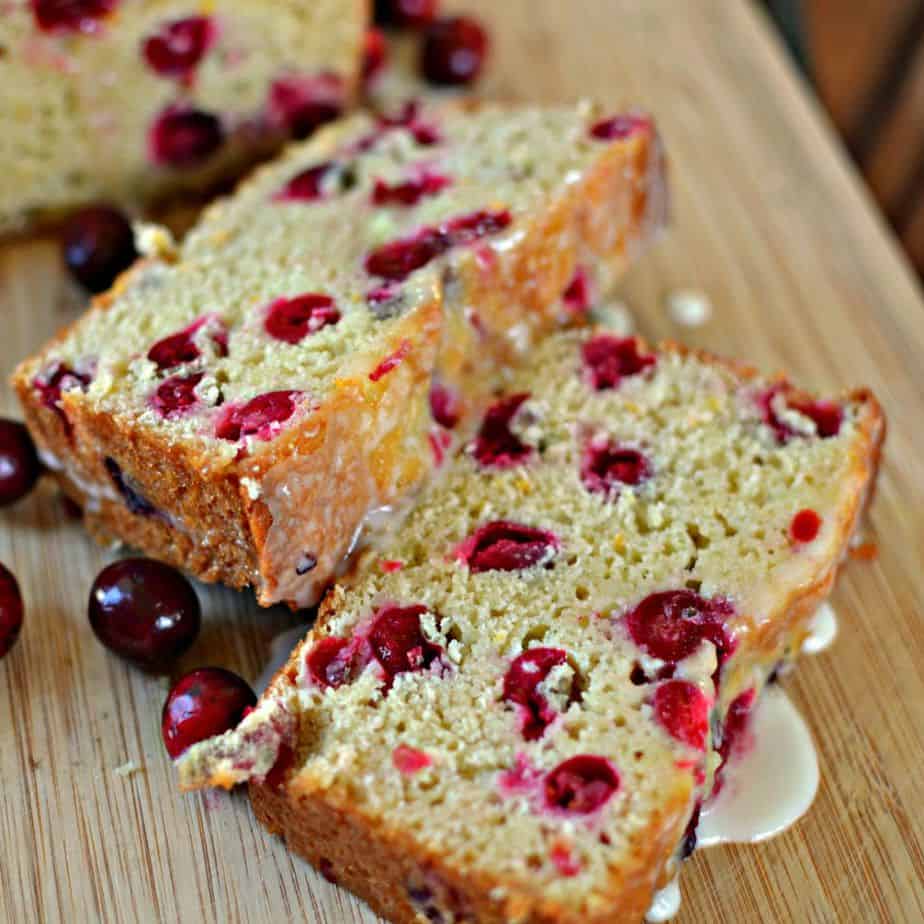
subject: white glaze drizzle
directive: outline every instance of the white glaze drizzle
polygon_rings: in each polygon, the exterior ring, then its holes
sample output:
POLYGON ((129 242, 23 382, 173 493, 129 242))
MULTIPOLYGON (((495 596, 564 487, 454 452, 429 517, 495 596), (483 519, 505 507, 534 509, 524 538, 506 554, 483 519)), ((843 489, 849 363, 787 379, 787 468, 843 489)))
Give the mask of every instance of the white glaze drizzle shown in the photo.
POLYGON ((826 601, 819 606, 811 621, 808 634, 803 643, 802 652, 811 655, 817 654, 824 651, 832 645, 837 635, 838 623, 836 614, 830 603, 826 601))
POLYGON ((646 924, 663 924, 676 916, 679 911, 681 903, 681 896, 678 879, 676 877, 654 895, 651 906, 645 916, 646 924))

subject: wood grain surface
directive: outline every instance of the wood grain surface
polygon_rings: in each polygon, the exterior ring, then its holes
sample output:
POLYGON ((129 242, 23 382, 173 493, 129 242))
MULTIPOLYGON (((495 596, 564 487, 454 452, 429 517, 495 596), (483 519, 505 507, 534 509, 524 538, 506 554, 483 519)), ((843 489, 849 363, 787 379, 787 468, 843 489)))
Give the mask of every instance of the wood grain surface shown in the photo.
MULTIPOLYGON (((629 279, 624 292, 649 337, 671 336, 751 359, 768 370, 784 367, 810 386, 829 390, 862 383, 874 387, 891 419, 888 452, 867 534, 880 545, 879 561, 849 563, 834 596, 842 630, 833 651, 805 662, 785 683, 809 720, 818 744, 823 783, 814 808, 795 828, 768 844, 700 851, 684 869, 682 922, 915 922, 924 920, 924 598, 924 303, 892 240, 757 11, 742 0, 471 0, 496 35, 491 83, 506 96, 546 100, 592 95, 616 104, 634 100, 657 113, 673 160, 674 222, 670 235, 629 279), (663 304, 668 293, 689 286, 707 293, 715 309, 710 323, 688 331, 674 325, 663 304)), ((28 609, 23 636, 0 666, 0 922, 369 922, 375 919, 358 901, 324 881, 256 826, 243 793, 178 796, 159 736, 160 712, 169 681, 134 670, 101 648, 85 619, 89 584, 110 554, 93 546, 47 486, 0 516, 0 558, 19 575, 28 609), (130 760, 140 769, 128 776, 114 771, 130 760)), ((60 271, 53 243, 34 239, 0 249, 0 371, 6 376, 17 359, 74 316, 78 303, 60 271)), ((287 611, 259 612, 251 596, 201 587, 206 616, 203 634, 176 671, 214 662, 254 680, 269 656, 273 638, 294 624, 287 611)), ((7 389, 2 408, 15 410, 7 389)))

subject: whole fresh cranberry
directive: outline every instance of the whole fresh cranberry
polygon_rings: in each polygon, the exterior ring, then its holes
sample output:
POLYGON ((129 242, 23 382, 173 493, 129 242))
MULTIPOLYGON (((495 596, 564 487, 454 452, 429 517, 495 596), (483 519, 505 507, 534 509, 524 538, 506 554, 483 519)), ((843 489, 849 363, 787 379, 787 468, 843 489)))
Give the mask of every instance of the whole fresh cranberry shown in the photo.
POLYGON ((56 33, 73 32, 92 33, 99 30, 101 22, 118 6, 119 0, 31 0, 32 11, 36 23, 41 30, 56 33))
POLYGON ((438 12, 438 0, 375 0, 374 9, 374 21, 379 25, 397 28, 417 29, 426 25, 432 21, 438 12))
POLYGON ((132 228, 126 216, 116 208, 106 204, 87 207, 77 212, 66 221, 62 230, 61 239, 64 261, 71 275, 91 293, 99 293, 109 288, 117 276, 131 265, 137 257, 132 228))
POLYGON ((30 492, 41 472, 41 468, 34 445, 26 427, 20 422, 0 417, 0 506, 7 506, 17 501, 30 492))
POLYGON ((487 33, 479 23, 470 17, 459 16, 437 20, 428 26, 424 35, 421 59, 421 68, 426 79, 433 84, 455 86, 471 84, 479 76, 487 54, 489 43, 487 33))
POLYGON ((222 733, 236 726, 250 709, 256 705, 257 698, 250 686, 240 677, 232 672, 221 668, 209 667, 195 670, 181 678, 170 691, 164 706, 162 717, 162 736, 169 755, 176 760, 188 747, 205 739, 222 733))
POLYGON ((4 565, 0 564, 0 659, 4 656, 12 647, 19 635, 23 621, 23 603, 19 587, 15 577, 4 565))
POLYGON ((158 561, 142 558, 129 558, 112 563, 100 572, 92 586, 88 606, 89 621, 98 639, 108 648, 119 655, 149 668, 163 667, 176 659, 190 647, 198 635, 201 622, 201 609, 196 593, 187 579, 175 569, 158 561))

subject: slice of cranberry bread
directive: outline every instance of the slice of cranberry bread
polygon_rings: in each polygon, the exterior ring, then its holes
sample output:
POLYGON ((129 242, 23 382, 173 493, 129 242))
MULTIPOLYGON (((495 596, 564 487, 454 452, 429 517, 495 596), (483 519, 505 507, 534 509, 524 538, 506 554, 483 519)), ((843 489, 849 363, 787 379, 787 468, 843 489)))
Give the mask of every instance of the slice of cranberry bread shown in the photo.
POLYGON ((491 105, 423 109, 410 104, 394 117, 358 115, 328 129, 260 171, 235 195, 209 209, 178 251, 156 228, 141 235, 148 255, 78 322, 20 367, 13 379, 45 463, 85 509, 91 530, 124 540, 210 580, 256 588, 261 603, 310 604, 337 567, 369 513, 405 498, 442 460, 456 430, 487 397, 501 365, 555 324, 585 310, 591 287, 607 285, 663 221, 664 193, 660 147, 649 120, 635 115, 608 117, 591 105, 511 108, 491 105))
POLYGON ((205 4, 188 0, 21 0, 7 5, 0 19, 0 122, 5 126, 0 144, 0 232, 10 231, 96 199, 112 200, 131 208, 182 190, 198 190, 239 172, 244 164, 274 149, 287 137, 306 137, 317 125, 335 118, 351 102, 359 83, 363 37, 369 14, 369 0, 286 0, 268 5, 258 0, 221 0, 205 4))
POLYGON ((638 340, 593 331, 552 335, 487 412, 476 436, 383 546, 365 552, 357 580, 328 594, 315 627, 237 730, 191 747, 178 761, 181 786, 230 785, 249 779, 257 816, 295 850, 394 922, 636 922, 694 844, 697 811, 761 687, 781 660, 796 655, 816 607, 828 592, 875 476, 884 424, 879 405, 867 391, 825 402, 736 365, 669 345, 654 353, 638 340))

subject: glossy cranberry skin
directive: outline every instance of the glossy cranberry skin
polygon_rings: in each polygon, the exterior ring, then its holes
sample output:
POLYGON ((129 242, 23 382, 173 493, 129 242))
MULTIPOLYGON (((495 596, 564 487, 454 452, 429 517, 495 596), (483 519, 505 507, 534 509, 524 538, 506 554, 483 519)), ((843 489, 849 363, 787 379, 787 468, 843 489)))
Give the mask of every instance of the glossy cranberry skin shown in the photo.
POLYGON ((378 611, 369 633, 368 641, 373 654, 386 675, 386 685, 390 688, 396 676, 401 673, 426 670, 441 655, 441 649, 427 639, 421 626, 421 617, 428 609, 422 605, 405 606, 386 606, 378 611))
POLYGON ((18 584, 14 576, 4 565, 0 564, 0 658, 6 655, 18 638, 23 622, 23 602, 18 584))
POLYGON ((26 427, 20 422, 0 417, 0 506, 6 506, 16 502, 30 492, 41 473, 41 466, 33 443, 26 427))
POLYGON ((487 33, 479 23, 468 17, 459 16, 438 20, 428 26, 424 36, 421 58, 421 66, 424 76, 430 83, 448 86, 463 86, 473 83, 480 74, 487 54, 489 43, 487 33))
POLYGON ((164 706, 162 717, 162 736, 169 755, 176 760, 188 747, 205 739, 222 733, 236 726, 248 710, 256 705, 257 697, 247 683, 233 672, 220 668, 209 667, 195 670, 181 678, 170 691, 164 706))
POLYGON ((272 439, 279 431, 284 423, 295 413, 298 400, 303 396, 301 392, 290 390, 283 390, 259 395, 242 404, 226 405, 217 421, 215 432, 218 438, 233 441, 237 441, 250 436, 260 440, 272 439))
POLYGON ((89 621, 98 639, 113 652, 148 668, 165 667, 184 653, 193 643, 200 631, 201 613, 199 601, 190 583, 180 572, 161 562, 142 558, 129 558, 112 563, 100 572, 92 586, 88 606, 89 621))
POLYGON ((544 783, 544 792, 547 808, 569 815, 588 815, 602 808, 620 787, 620 776, 609 760, 598 755, 578 755, 563 762, 547 774, 544 783))
POLYGON ((34 19, 39 28, 44 31, 57 33, 72 32, 92 33, 99 30, 101 21, 118 6, 119 0, 31 0, 34 19))
POLYGON ((438 11, 438 0, 375 0, 374 7, 374 21, 379 25, 397 28, 417 29, 427 25, 434 19, 438 11))
POLYGON ((336 324, 341 319, 341 313, 335 306, 333 298, 319 293, 307 293, 289 298, 279 298, 269 305, 264 323, 265 330, 273 338, 291 344, 296 344, 327 326, 336 324))
POLYGON ((158 116, 152 125, 149 134, 149 156, 154 164, 175 168, 191 168, 201 165, 213 155, 224 143, 225 133, 220 120, 210 112, 185 106, 170 106, 158 116))
POLYGON ((99 293, 108 289, 119 274, 128 268, 137 257, 131 225, 125 215, 116 208, 106 205, 98 205, 85 208, 72 215, 63 226, 61 239, 64 262, 71 275, 91 293, 99 293))

